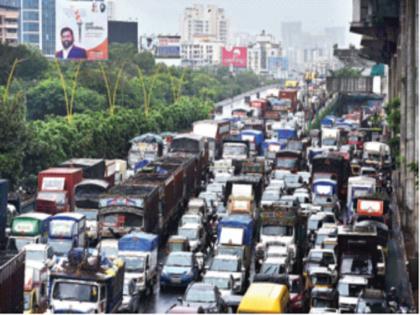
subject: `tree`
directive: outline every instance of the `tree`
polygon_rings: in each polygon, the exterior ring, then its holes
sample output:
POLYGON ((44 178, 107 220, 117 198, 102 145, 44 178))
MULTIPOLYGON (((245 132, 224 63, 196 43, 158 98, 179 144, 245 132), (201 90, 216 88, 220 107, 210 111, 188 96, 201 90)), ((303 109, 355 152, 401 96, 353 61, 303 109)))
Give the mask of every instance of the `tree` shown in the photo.
MULTIPOLYGON (((9 179, 13 187, 17 185, 23 169, 23 161, 25 154, 25 150, 29 133, 26 122, 26 116, 24 99, 21 93, 6 99, 0 98, 0 177, 9 179)), ((0 89, 0 95, 3 95, 5 89, 0 89)))

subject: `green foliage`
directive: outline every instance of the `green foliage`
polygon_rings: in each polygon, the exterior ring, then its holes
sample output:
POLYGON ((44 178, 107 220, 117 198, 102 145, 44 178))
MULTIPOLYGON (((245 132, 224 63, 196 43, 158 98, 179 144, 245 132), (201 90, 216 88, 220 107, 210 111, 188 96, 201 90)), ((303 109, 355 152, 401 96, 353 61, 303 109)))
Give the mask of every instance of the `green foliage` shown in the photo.
POLYGON ((389 142, 390 147, 393 156, 399 156, 400 152, 400 122, 401 118, 400 107, 400 98, 395 98, 387 103, 385 107, 386 119, 389 128, 391 132, 391 138, 389 142))
POLYGON ((360 77, 363 71, 363 69, 361 70, 354 68, 348 67, 344 67, 334 71, 330 70, 329 69, 330 75, 330 76, 340 78, 351 78, 360 77))
MULTIPOLYGON (((50 115, 66 116, 66 109, 63 90, 62 86, 58 80, 47 79, 42 81, 41 81, 34 87, 29 89, 27 96, 27 103, 28 117, 31 119, 44 119, 47 114, 50 115)), ((106 109, 105 102, 105 97, 87 88, 81 87, 76 90, 74 106, 74 112, 82 112, 88 110, 97 111, 106 109)), ((67 88, 67 94, 71 96, 71 90, 69 86, 67 88)))
MULTIPOLYGON (((16 185, 23 169, 23 161, 25 153, 26 145, 29 134, 25 118, 26 114, 22 95, 20 94, 10 98, 3 102, 3 97, 0 98, 0 177, 6 178, 10 180, 12 187, 16 185)), ((0 89, 0 95, 2 96, 4 92, 4 89, 0 89)))

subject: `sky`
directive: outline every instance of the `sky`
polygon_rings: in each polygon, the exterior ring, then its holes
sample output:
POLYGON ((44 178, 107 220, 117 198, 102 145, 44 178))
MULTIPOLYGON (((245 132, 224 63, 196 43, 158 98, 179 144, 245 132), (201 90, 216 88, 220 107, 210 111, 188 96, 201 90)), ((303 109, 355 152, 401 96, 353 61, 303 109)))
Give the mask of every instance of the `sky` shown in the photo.
MULTIPOLYGON (((140 34, 172 34, 180 32, 180 21, 184 8, 196 4, 213 4, 225 9, 225 14, 230 21, 231 33, 246 32, 252 34, 259 34, 263 29, 281 39, 281 23, 289 21, 302 21, 303 31, 315 34, 321 33, 325 27, 345 27, 348 31, 352 16, 352 0, 206 0, 114 0, 115 16, 118 20, 138 20, 140 34)), ((360 37, 347 31, 346 36, 347 43, 352 43, 359 47, 360 37)))

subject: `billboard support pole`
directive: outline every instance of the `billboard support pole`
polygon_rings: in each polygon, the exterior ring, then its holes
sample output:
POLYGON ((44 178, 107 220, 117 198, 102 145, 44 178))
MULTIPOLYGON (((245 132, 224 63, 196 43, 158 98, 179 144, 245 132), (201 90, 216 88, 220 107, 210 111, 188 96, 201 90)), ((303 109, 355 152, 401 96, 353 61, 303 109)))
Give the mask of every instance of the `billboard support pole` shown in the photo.
POLYGON ((147 89, 144 78, 144 74, 139 66, 137 66, 138 76, 139 79, 142 86, 144 97, 144 111, 146 118, 148 115, 152 93, 156 80, 157 76, 159 73, 159 64, 156 68, 155 72, 152 77, 150 85, 147 89))
POLYGON ((104 68, 102 63, 99 63, 99 67, 104 81, 107 93, 107 96, 109 108, 109 112, 111 116, 114 114, 115 110, 116 97, 117 93, 120 83, 124 66, 126 64, 122 64, 118 71, 116 80, 115 84, 112 89, 111 87, 110 80, 104 68))

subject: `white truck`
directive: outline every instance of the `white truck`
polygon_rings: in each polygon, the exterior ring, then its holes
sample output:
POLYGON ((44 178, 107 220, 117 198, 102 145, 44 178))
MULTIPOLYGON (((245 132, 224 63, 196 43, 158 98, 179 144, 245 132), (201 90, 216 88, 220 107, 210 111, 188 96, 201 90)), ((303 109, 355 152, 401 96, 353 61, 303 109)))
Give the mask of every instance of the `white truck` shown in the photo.
POLYGON ((339 151, 340 130, 336 128, 322 128, 321 131, 321 147, 324 149, 331 149, 335 151, 339 151))
POLYGON ((390 148, 387 144, 380 142, 365 142, 363 149, 363 163, 367 166, 371 166, 381 169, 379 168, 387 167, 391 166, 392 162, 390 148))
POLYGON ((158 253, 159 239, 157 235, 140 232, 136 232, 125 235, 118 241, 118 257, 125 261, 124 289, 122 307, 120 308, 127 309, 133 308, 132 306, 133 296, 144 294, 148 295, 152 293, 154 285, 157 281, 158 263, 158 253))

